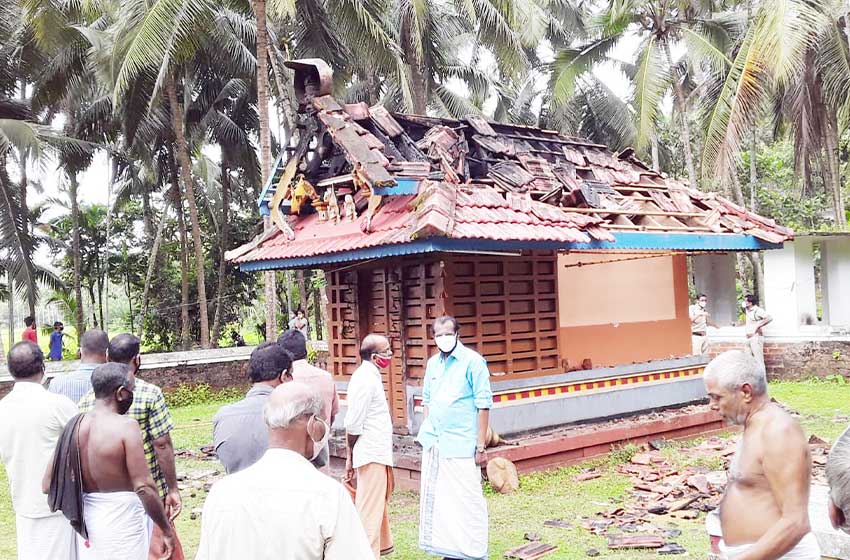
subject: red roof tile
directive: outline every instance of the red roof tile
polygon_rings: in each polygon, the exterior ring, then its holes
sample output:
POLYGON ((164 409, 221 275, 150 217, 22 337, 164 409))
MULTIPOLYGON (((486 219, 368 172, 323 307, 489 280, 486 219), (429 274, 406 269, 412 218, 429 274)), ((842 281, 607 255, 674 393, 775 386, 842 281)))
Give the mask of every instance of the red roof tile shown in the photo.
POLYGON ((461 121, 400 114, 393 116, 381 107, 372 107, 365 115, 363 106, 352 107, 357 123, 330 95, 314 99, 315 116, 320 134, 327 130, 335 147, 322 158, 349 164, 332 174, 326 164, 307 179, 318 184, 328 178, 336 184, 346 184, 345 173, 355 189, 398 189, 384 194, 367 234, 360 227, 365 221, 362 212, 356 221, 321 222, 317 214, 288 217, 295 239, 288 239, 280 232, 272 232, 228 253, 227 258, 237 263, 320 256, 432 238, 534 242, 583 243, 614 240, 613 231, 693 234, 730 233, 749 235, 770 243, 780 243, 793 236, 793 232, 716 194, 701 192, 648 168, 630 149, 616 155, 605 147, 537 128, 475 120, 461 121), (411 177, 430 177, 420 182, 418 195, 409 195, 411 177))

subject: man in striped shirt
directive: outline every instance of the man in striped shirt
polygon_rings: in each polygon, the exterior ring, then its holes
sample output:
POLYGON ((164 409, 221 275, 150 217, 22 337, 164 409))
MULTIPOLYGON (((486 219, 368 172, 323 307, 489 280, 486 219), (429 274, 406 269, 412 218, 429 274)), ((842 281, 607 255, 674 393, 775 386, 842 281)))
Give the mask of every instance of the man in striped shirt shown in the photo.
POLYGON ((76 404, 92 389, 91 382, 91 376, 94 370, 100 365, 106 363, 109 340, 105 332, 97 329, 86 330, 80 339, 81 361, 77 371, 73 373, 52 378, 49 388, 50 392, 64 395, 76 404))

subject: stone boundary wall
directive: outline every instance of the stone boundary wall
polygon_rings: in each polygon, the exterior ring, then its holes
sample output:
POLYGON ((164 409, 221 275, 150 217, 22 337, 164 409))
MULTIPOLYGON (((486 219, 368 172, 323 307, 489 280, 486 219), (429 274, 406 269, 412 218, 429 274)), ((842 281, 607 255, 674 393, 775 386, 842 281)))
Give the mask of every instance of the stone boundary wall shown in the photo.
MULTIPOLYGON (((241 347, 143 355, 141 368, 138 374, 140 378, 157 385, 165 392, 173 391, 182 385, 193 386, 207 384, 214 390, 232 387, 242 387, 247 388, 250 384, 247 375, 248 360, 254 347, 241 347)), ((45 386, 50 378, 72 372, 77 368, 79 361, 47 362, 45 386)), ((4 364, 0 368, 0 397, 5 396, 12 388, 13 382, 4 364)), ((317 365, 324 368, 327 357, 327 344, 316 344, 318 355, 317 365)))
MULTIPOLYGON (((835 374, 850 378, 850 338, 844 337, 804 339, 800 338, 775 338, 767 336, 765 342, 764 352, 766 369, 769 380, 797 380, 815 377, 821 378, 835 374)), ((714 339, 709 336, 709 354, 712 358, 727 350, 744 349, 744 339, 714 339)))

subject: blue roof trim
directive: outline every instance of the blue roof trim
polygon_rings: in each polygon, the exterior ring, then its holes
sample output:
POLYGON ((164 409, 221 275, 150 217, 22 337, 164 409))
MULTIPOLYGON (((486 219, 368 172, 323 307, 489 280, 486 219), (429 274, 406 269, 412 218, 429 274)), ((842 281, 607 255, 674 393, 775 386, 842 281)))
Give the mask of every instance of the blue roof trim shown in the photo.
POLYGON ((252 262, 239 265, 240 269, 245 272, 281 269, 304 268, 324 264, 374 259, 387 257, 436 252, 515 251, 522 250, 585 250, 589 249, 608 250, 681 250, 704 251, 745 251, 779 249, 783 245, 765 242, 749 235, 731 234, 697 234, 621 232, 613 234, 616 242, 565 243, 552 241, 509 241, 443 238, 439 237, 412 241, 407 243, 380 246, 306 257, 252 262))
POLYGON ((417 179, 396 177, 396 185, 388 187, 379 187, 373 188, 373 192, 377 195, 383 196, 394 195, 413 195, 417 194, 421 180, 417 179))
POLYGON ((257 203, 261 215, 269 215, 270 211, 267 203, 265 199, 274 182, 275 172, 281 165, 284 154, 288 151, 283 148, 280 152, 271 168, 270 174, 260 193, 257 203))

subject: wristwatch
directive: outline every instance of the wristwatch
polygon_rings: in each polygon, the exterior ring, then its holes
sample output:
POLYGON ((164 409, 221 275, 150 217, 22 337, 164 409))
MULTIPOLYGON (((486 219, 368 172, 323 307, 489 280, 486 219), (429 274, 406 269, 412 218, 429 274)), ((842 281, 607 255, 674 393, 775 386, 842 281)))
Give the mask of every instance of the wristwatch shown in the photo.
POLYGON ((482 445, 478 445, 476 448, 476 452, 481 453, 485 452, 486 448, 486 446, 482 445))

